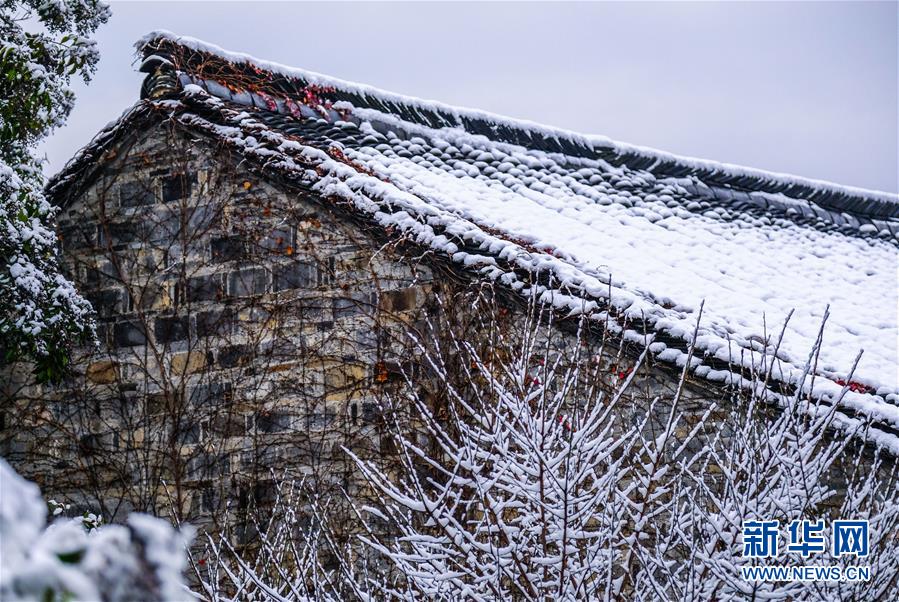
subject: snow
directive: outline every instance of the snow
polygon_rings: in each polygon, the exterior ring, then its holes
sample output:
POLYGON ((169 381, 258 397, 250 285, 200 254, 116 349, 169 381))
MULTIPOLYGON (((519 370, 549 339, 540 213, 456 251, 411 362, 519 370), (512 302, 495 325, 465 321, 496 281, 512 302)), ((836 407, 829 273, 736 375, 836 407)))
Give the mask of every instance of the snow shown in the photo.
POLYGON ((155 40, 166 39, 188 48, 213 54, 238 64, 244 63, 285 76, 301 79, 311 84, 334 87, 340 90, 371 96, 409 106, 427 109, 453 116, 459 125, 466 119, 481 119, 500 125, 517 129, 521 128, 540 133, 548 137, 567 140, 575 144, 594 149, 611 149, 621 153, 636 153, 661 161, 671 161, 681 166, 738 176, 745 176, 764 179, 772 183, 810 186, 821 190, 842 193, 880 200, 890 204, 899 203, 895 194, 836 184, 831 182, 782 173, 777 173, 703 159, 676 155, 656 149, 616 141, 602 135, 586 135, 568 130, 548 126, 527 120, 515 119, 476 109, 464 108, 387 91, 371 86, 347 81, 326 75, 257 58, 248 54, 230 51, 208 42, 187 36, 182 36, 167 30, 154 30, 136 41, 135 48, 141 49, 155 40))
MULTIPOLYGON (((895 599, 896 550, 882 549, 865 560, 886 576, 879 584, 865 581, 864 592, 845 582, 746 585, 733 577, 754 561, 741 553, 742 522, 777 517, 783 526, 801 518, 825 518, 836 514, 869 519, 874 532, 887 532, 899 514, 897 505, 874 500, 870 493, 890 486, 877 468, 857 473, 857 481, 836 493, 830 476, 835 460, 857 462, 839 438, 821 439, 838 409, 793 396, 776 418, 761 421, 753 408, 762 399, 749 395, 743 412, 729 413, 724 442, 705 428, 715 405, 692 428, 674 411, 658 429, 642 423, 623 431, 613 425, 632 380, 649 351, 648 346, 612 396, 579 389, 578 363, 566 349, 563 363, 537 333, 513 340, 500 337, 488 365, 450 329, 449 353, 429 350, 441 324, 429 324, 422 339, 413 336, 420 353, 457 411, 437 418, 410 378, 410 399, 387 399, 385 415, 411 406, 434 447, 423 449, 400 422, 390 422, 387 433, 403 452, 390 472, 347 451, 381 501, 364 512, 400 532, 397 539, 364 536, 361 541, 384 556, 403 578, 398 584, 378 576, 368 582, 372 598, 448 600, 551 599, 716 600, 895 599), (473 370, 460 386, 447 374, 447 355, 473 370), (813 413, 811 421, 797 409, 802 405, 813 413), (540 380, 523 381, 524 374, 540 374, 540 380), (711 483, 707 477, 712 468, 717 476, 711 483)), ((777 564, 795 562, 799 556, 781 546, 777 564)), ((678 407, 681 389, 665 406, 678 407)))
MULTIPOLYGON (((899 390, 896 274, 899 260, 896 219, 877 221, 894 232, 877 235, 848 212, 838 216, 806 200, 781 194, 712 188, 695 175, 665 179, 645 170, 616 167, 600 160, 539 151, 470 134, 460 127, 431 128, 343 101, 332 106, 342 113, 300 106, 304 120, 328 115, 332 125, 352 137, 344 143, 320 148, 265 125, 251 107, 272 107, 272 99, 182 74, 185 105, 168 101, 154 105, 172 111, 185 124, 228 142, 255 160, 291 175, 325 196, 344 199, 375 222, 394 229, 463 265, 525 294, 530 290, 514 269, 553 274, 553 288, 535 287, 544 299, 573 314, 587 311, 629 340, 650 345, 654 357, 683 366, 686 352, 632 330, 627 321, 644 320, 682 341, 691 342, 700 305, 705 302, 693 366, 709 358, 755 370, 771 368, 774 380, 799 385, 819 399, 832 400, 894 428, 899 426, 899 407, 893 403, 899 390), (803 370, 825 316, 827 322, 814 379, 806 379, 803 370), (850 380, 870 391, 844 390, 858 352, 865 350, 850 380), (336 148, 349 160, 339 161, 326 151, 336 148), (600 309, 606 301, 614 310, 612 318, 600 309), (204 106, 203 118, 190 111, 196 105, 204 106), (746 210, 733 202, 744 202, 760 211, 746 210), (777 336, 789 316, 780 345, 777 336), (226 103, 209 94, 220 94, 232 102, 226 103)), ((237 62, 245 62, 312 83, 438 111, 456 118, 479 118, 516 128, 525 128, 591 148, 608 146, 704 169, 854 195, 896 205, 895 195, 685 158, 473 111, 405 97, 229 52, 193 39, 155 31, 137 45, 162 37, 237 62)), ((697 374, 714 381, 748 385, 741 375, 705 364, 697 374)), ((871 437, 899 450, 899 438, 880 431, 871 437)), ((838 419, 849 429, 862 423, 848 413, 838 419)), ((289 103, 274 99, 280 113, 289 103)))
MULTIPOLYGON (((374 172, 378 177, 368 176, 316 149, 280 136, 244 114, 227 126, 211 126, 215 133, 272 162, 272 150, 262 149, 262 137, 276 147, 278 167, 300 173, 309 171, 288 155, 314 163, 325 175, 314 175, 314 188, 323 194, 347 198, 383 225, 399 227, 420 242, 450 254, 454 261, 498 278, 504 274, 495 259, 504 259, 530 270, 549 270, 571 292, 599 299, 607 298, 630 319, 650 318, 656 326, 685 340, 692 336, 699 304, 706 300, 705 315, 696 337, 699 349, 722 360, 755 368, 770 362, 782 323, 793 311, 779 349, 775 378, 797 384, 829 305, 830 315, 818 364, 820 374, 845 379, 860 348, 866 348, 852 381, 896 390, 895 269, 899 255, 894 241, 854 236, 783 219, 757 218, 750 214, 722 215, 713 211, 698 213, 672 202, 688 194, 680 184, 655 180, 651 174, 612 167, 600 161, 553 155, 487 140, 455 129, 436 130, 395 122, 441 154, 421 151, 414 162, 395 153, 412 142, 398 139, 394 145, 347 146, 343 151, 350 160, 374 172), (481 254, 457 248, 439 229, 489 251, 481 254), (496 174, 476 166, 477 158, 486 152, 501 162, 496 174), (512 239, 548 252, 528 251, 512 239), (585 174, 604 175, 591 186, 585 174), (617 178, 614 187, 606 180, 609 173, 617 178)), ((899 427, 899 408, 871 395, 849 391, 842 404, 899 427)), ((825 378, 814 382, 816 396, 835 399, 844 388, 825 378)), ((681 365, 685 359, 681 349, 656 347, 658 358, 681 365)), ((576 309, 576 296, 553 290, 553 302, 576 309)), ((369 109, 352 111, 358 119, 389 121, 389 117, 369 109)))
POLYGON ((58 241, 52 227, 55 210, 34 183, 22 176, 28 174, 29 168, 24 165, 14 169, 0 159, 0 247, 3 251, 5 263, 0 269, 0 280, 9 306, 16 309, 5 319, 0 319, 0 335, 7 337, 11 348, 28 349, 30 345, 39 356, 50 351, 46 334, 50 327, 65 322, 65 328, 57 329, 55 334, 60 335, 54 342, 58 345, 66 339, 66 330, 93 329, 90 306, 77 292, 72 284, 59 271, 57 256, 58 241))
POLYGON ((186 597, 182 576, 185 563, 185 547, 190 537, 189 531, 177 532, 166 522, 147 515, 131 514, 126 525, 108 525, 87 531, 84 518, 58 518, 46 527, 48 510, 37 486, 18 475, 4 460, 0 458, 0 599, 11 602, 59 599, 88 602, 101 599, 111 602, 125 602, 131 600, 178 600, 186 597))

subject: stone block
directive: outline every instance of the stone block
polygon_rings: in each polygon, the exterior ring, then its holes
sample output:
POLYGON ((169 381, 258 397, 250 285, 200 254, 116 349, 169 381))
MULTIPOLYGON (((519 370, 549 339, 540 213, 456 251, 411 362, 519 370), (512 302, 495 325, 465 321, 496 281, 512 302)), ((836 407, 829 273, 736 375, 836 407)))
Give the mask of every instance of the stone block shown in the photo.
POLYGON ((199 385, 193 388, 190 393, 190 401, 192 405, 200 407, 205 406, 212 406, 217 407, 228 404, 233 400, 232 384, 228 382, 219 382, 199 385))
POLYGON ((142 223, 141 232, 141 237, 142 241, 155 242, 172 241, 177 239, 183 225, 181 212, 176 210, 161 210, 153 214, 148 215, 142 223))
POLYGON ((91 382, 97 384, 109 384, 115 382, 117 375, 117 363, 112 361, 100 361, 89 364, 86 370, 86 378, 91 382))
POLYGON ((145 345, 147 341, 146 329, 144 324, 134 321, 123 321, 115 324, 114 329, 113 338, 115 346, 120 347, 128 347, 132 346, 145 345))
POLYGON ((365 423, 371 423, 376 421, 380 417, 381 411, 379 405, 374 402, 362 402, 362 421, 365 423))
POLYGON ((123 308, 122 303, 123 295, 124 291, 113 289, 106 289, 85 294, 86 299, 89 301, 99 317, 111 317, 121 313, 123 308))
POLYGON ((336 297, 332 299, 332 315, 335 320, 352 316, 364 314, 370 311, 372 307, 372 299, 367 295, 351 295, 347 296, 336 297))
POLYGON ((93 247, 96 243, 98 235, 98 228, 92 223, 84 223, 68 227, 59 229, 59 237, 62 242, 62 246, 64 250, 75 250, 89 247, 93 247))
POLYGON ((154 284, 148 284, 139 291, 139 296, 138 305, 142 310, 160 309, 170 307, 170 300, 168 291, 165 286, 154 284))
POLYGON ((203 232, 214 226, 221 224, 221 205, 213 201, 212 201, 192 207, 187 219, 187 225, 191 232, 203 232))
POLYGON ((99 242, 100 246, 105 246, 108 244, 113 247, 119 247, 139 240, 140 236, 141 228, 139 224, 128 221, 123 222, 116 222, 105 224, 99 228, 99 242))
POLYGON ((276 291, 298 288, 308 288, 316 286, 317 279, 314 265, 301 262, 292 262, 288 264, 275 267, 273 271, 273 289, 276 291))
POLYGON ((410 310, 416 307, 417 303, 417 292, 415 287, 409 287, 403 289, 387 291, 381 296, 381 308, 387 311, 397 312, 410 310))
POLYGON ((196 319, 196 331, 198 337, 204 337, 229 334, 234 331, 236 324, 237 316, 234 310, 230 308, 222 308, 224 309, 199 312, 196 319))
POLYGON ((186 292, 186 301, 191 302, 212 301, 221 299, 224 295, 224 282, 221 274, 213 274, 209 275, 189 278, 185 288, 186 292))
POLYGON ((211 421, 208 427, 209 433, 214 436, 222 438, 241 437, 245 434, 246 427, 243 414, 229 413, 228 414, 214 417, 211 421))
POLYGON ((138 180, 126 181, 119 185, 119 199, 121 207, 133 207, 151 205, 156 202, 156 197, 155 182, 149 179, 142 181, 138 180))
POLYGON ((194 422, 190 424, 183 426, 178 435, 178 443, 182 445, 193 445, 201 443, 203 440, 203 432, 202 425, 198 422, 194 422))
POLYGON ((189 317, 185 316, 172 316, 170 317, 157 317, 154 322, 154 333, 156 341, 163 344, 187 339, 189 332, 189 317))
POLYGON ((207 357, 205 353, 193 351, 175 354, 172 358, 171 365, 173 371, 177 373, 183 374, 199 372, 205 368, 207 364, 207 357))
POLYGON ((78 440, 78 450, 81 455, 87 457, 92 456, 102 450, 103 444, 101 435, 92 433, 80 436, 78 440))
POLYGON ((160 392, 158 393, 151 393, 147 395, 147 413, 150 415, 158 415, 163 413, 172 405, 170 400, 166 394, 160 392))
POLYGON ((231 296, 240 297, 250 296, 264 293, 267 287, 268 279, 268 273, 262 268, 250 268, 233 272, 228 275, 228 291, 231 296))
POLYGON ((96 266, 86 267, 83 286, 89 288, 98 288, 110 286, 118 283, 119 279, 118 269, 112 262, 104 261, 98 261, 96 266))
POLYGON ((292 228, 275 228, 261 237, 258 243, 260 248, 272 254, 285 255, 291 255, 294 251, 294 233, 292 228))
POLYGON ((219 351, 218 361, 222 368, 230 368, 245 365, 251 361, 253 353, 253 349, 250 345, 232 345, 224 347, 219 351))
POLYGON ((226 476, 230 473, 230 459, 228 455, 218 455, 207 453, 202 453, 192 458, 187 462, 187 473, 188 479, 194 480, 203 479, 208 479, 226 476))
POLYGON ((162 194, 163 202, 173 202, 189 196, 191 191, 192 183, 196 181, 196 174, 175 173, 164 178, 162 184, 162 194))
POLYGON ((297 335, 293 336, 279 336, 260 345, 260 353, 275 358, 294 358, 301 354, 305 346, 305 342, 302 336, 297 335))
POLYGON ((335 283, 336 269, 336 260, 334 256, 327 257, 327 260, 316 270, 317 276, 317 286, 330 286, 335 283))
POLYGON ((293 420, 293 416, 284 412, 271 411, 269 412, 260 412, 255 415, 255 424, 258 433, 273 433, 284 432, 290 430, 293 420))
POLYGON ((311 412, 306 414, 305 418, 306 428, 309 429, 321 429, 326 428, 332 424, 336 417, 336 413, 332 410, 326 409, 320 412, 311 412))

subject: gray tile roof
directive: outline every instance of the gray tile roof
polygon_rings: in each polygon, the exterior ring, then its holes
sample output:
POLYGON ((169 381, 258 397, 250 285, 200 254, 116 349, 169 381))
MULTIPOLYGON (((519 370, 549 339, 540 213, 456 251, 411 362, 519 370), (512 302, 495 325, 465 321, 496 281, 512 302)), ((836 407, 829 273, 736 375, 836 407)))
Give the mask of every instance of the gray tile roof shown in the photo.
POLYGON ((828 303, 831 317, 813 394, 824 400, 840 400, 842 425, 850 430, 872 422, 872 438, 899 452, 899 386, 896 381, 896 268, 899 263, 899 200, 896 196, 785 175, 691 159, 392 94, 231 53, 194 40, 155 33, 140 44, 161 82, 182 87, 157 100, 140 102, 83 150, 47 187, 55 199, 72 198, 119 136, 150 120, 169 119, 234 148, 265 173, 328 198, 372 222, 412 240, 466 270, 520 291, 545 295, 564 311, 590 310, 623 337, 649 347, 659 361, 683 362, 702 299, 707 323, 700 328, 693 373, 717 382, 736 382, 759 365, 775 365, 776 396, 811 386, 802 371, 828 303), (795 308, 781 347, 763 341, 765 328, 772 330, 795 308), (850 380, 851 360, 862 346, 867 352, 850 380))

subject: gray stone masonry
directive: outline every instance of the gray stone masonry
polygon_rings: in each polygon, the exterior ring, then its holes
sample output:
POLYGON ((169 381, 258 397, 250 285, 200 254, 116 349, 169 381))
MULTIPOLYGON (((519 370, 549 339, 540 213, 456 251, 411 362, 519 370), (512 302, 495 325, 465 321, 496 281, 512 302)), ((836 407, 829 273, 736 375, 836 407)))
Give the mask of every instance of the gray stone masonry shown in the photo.
MULTIPOLYGON (((329 206, 328 201, 285 189, 243 168, 239 159, 184 136, 163 123, 110 153, 103 173, 79 198, 71 199, 59 219, 65 262, 73 278, 97 309, 100 347, 80 349, 74 360, 74 377, 59 386, 36 386, 21 369, 7 376, 1 452, 51 497, 67 499, 113 520, 134 509, 181 517, 202 524, 232 524, 250 505, 271 500, 273 480, 288 469, 314 480, 318 487, 340 486, 364 498, 362 479, 341 449, 345 447, 372 458, 386 449, 379 413, 381 396, 400 388, 400 374, 416 364, 405 329, 418 327, 438 291, 448 299, 466 289, 464 282, 451 280, 426 260, 412 259, 329 206)), ((647 410, 639 401, 672 392, 678 377, 668 369, 653 367, 640 372, 627 420, 639 420, 647 410)), ((702 414, 715 391, 691 382, 686 399, 687 424, 702 414)), ((624 370, 634 359, 609 351, 603 362, 624 370)))

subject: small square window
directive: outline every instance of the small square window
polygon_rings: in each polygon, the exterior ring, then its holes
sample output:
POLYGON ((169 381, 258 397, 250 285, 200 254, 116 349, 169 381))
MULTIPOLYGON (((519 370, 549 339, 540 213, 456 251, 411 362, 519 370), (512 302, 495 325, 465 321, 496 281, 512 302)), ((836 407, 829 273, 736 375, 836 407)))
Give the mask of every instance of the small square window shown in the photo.
POLYGON ((173 202, 190 196, 192 185, 196 180, 196 174, 192 175, 183 173, 176 173, 164 178, 162 185, 162 194, 163 202, 173 202))

